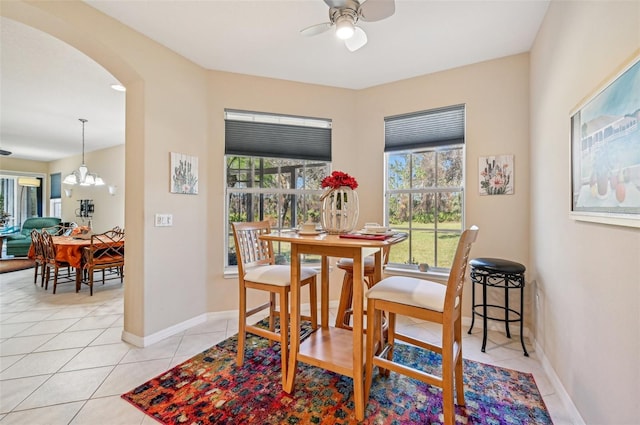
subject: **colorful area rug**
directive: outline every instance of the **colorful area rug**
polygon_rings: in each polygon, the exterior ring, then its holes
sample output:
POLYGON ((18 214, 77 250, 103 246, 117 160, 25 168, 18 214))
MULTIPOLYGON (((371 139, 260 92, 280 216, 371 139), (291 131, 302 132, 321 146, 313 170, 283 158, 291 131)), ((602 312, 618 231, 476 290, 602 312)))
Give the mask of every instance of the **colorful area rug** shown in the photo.
MULTIPOLYGON (((247 347, 244 366, 238 369, 235 362, 236 340, 234 336, 126 393, 121 397, 163 424, 354 424, 434 424, 443 422, 441 389, 394 373, 387 378, 375 375, 364 423, 356 421, 354 416, 351 379, 319 368, 299 363, 294 394, 289 395, 282 390, 281 381, 279 344, 270 347, 264 339, 252 336, 247 339, 247 347)), ((456 423, 461 424, 552 424, 551 420, 532 375, 464 359, 464 372, 466 407, 456 406, 456 423)), ((441 362, 440 356, 411 346, 401 345, 394 351, 394 356, 405 364, 414 365, 419 364, 429 370, 437 370, 441 362)))
POLYGON ((34 260, 26 259, 5 259, 0 261, 0 274, 5 273, 21 270, 32 268, 35 264, 34 260))

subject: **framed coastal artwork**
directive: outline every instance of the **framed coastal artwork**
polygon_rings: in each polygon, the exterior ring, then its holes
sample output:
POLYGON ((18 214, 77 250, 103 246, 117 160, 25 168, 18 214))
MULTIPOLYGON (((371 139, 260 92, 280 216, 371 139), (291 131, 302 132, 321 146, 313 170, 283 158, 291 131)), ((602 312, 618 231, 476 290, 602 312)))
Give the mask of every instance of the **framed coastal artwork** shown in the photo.
POLYGON ((514 192, 514 155, 498 155, 496 156, 484 156, 479 158, 479 191, 480 195, 512 195, 514 192))
POLYGON ((633 60, 622 67, 620 71, 597 90, 595 94, 579 105, 571 115, 571 145, 572 187, 571 214, 574 219, 609 224, 636 227, 640 226, 640 56, 636 55, 633 60))
POLYGON ((170 184, 170 193, 187 194, 198 194, 198 157, 172 152, 170 154, 171 179, 170 184))

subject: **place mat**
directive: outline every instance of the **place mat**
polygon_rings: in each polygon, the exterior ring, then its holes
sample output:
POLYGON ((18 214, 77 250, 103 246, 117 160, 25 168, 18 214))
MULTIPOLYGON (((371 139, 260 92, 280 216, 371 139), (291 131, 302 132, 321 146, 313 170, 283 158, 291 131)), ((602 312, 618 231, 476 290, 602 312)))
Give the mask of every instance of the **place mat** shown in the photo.
POLYGON ((375 240, 385 240, 388 238, 392 237, 393 235, 384 234, 376 235, 363 234, 353 233, 349 233, 345 234, 340 234, 339 237, 342 238, 356 239, 375 240))

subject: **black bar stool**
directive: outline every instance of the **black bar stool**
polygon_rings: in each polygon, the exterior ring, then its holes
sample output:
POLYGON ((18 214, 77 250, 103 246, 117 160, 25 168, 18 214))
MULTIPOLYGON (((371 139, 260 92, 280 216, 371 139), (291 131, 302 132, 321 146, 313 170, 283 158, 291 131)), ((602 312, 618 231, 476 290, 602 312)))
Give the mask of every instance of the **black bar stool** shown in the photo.
POLYGON ((520 338, 525 356, 529 356, 525 346, 523 334, 524 291, 525 283, 524 275, 526 267, 519 263, 502 259, 490 258, 477 258, 470 261, 470 276, 473 283, 472 288, 472 321, 468 332, 470 335, 473 328, 476 314, 483 318, 483 335, 482 352, 485 352, 487 337, 487 320, 501 321, 505 323, 506 337, 511 338, 509 323, 520 322, 520 338), (487 287, 504 288, 504 306, 487 303, 487 287), (509 307, 509 291, 513 289, 520 289, 520 307, 519 311, 509 307), (482 285, 482 303, 476 303, 475 290, 476 284, 482 285), (489 316, 488 308, 504 310, 504 317, 489 316))

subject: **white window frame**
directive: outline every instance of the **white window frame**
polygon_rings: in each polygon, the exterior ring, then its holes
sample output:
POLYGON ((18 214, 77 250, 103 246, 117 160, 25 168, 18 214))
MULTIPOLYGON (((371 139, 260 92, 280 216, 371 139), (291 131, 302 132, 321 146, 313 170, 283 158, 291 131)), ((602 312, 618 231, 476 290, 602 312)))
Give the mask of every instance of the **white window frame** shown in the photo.
MULTIPOLYGON (((438 230, 437 221, 434 225, 434 235, 436 242, 438 237, 438 233, 456 233, 460 236, 465 228, 465 209, 466 202, 465 198, 464 183, 466 180, 466 150, 464 144, 456 144, 434 147, 427 147, 397 151, 385 152, 384 159, 384 216, 385 224, 392 227, 397 230, 409 233, 408 243, 410 244, 412 228, 410 220, 407 228, 390 225, 390 215, 389 202, 391 195, 398 194, 434 194, 447 192, 460 193, 461 203, 461 227, 459 231, 445 230, 438 230), (426 187, 418 188, 412 187, 405 189, 389 189, 388 185, 389 179, 389 157, 393 155, 404 154, 413 154, 422 152, 451 150, 452 149, 462 149, 462 179, 460 187, 426 187)), ((386 266, 388 271, 406 272, 446 276, 451 272, 449 268, 429 266, 428 271, 421 271, 418 264, 408 263, 390 263, 386 266)), ((411 245, 409 245, 409 261, 412 257, 411 252, 411 245)), ((437 260, 437 241, 436 243, 435 257, 437 260)))
MULTIPOLYGON (((231 233, 229 216, 230 212, 230 207, 229 202, 231 194, 279 195, 288 195, 303 196, 314 195, 319 198, 324 191, 320 188, 316 189, 304 188, 307 183, 303 183, 303 188, 298 189, 284 188, 231 187, 227 181, 228 173, 225 173, 225 234, 231 233)), ((230 276, 237 275, 237 266, 228 264, 229 254, 233 246, 232 237, 224 237, 225 242, 224 251, 226 253, 223 257, 225 274, 230 276)), ((324 163, 327 169, 327 175, 331 172, 331 163, 326 161, 310 160, 304 160, 292 158, 290 160, 299 161, 302 167, 313 164, 324 163)), ((264 159, 281 160, 287 158, 267 158, 255 156, 231 155, 224 155, 225 170, 228 157, 240 157, 251 158, 255 160, 264 159)), ((271 227, 275 231, 289 229, 283 227, 279 224, 271 227)), ((274 250, 277 255, 281 252, 281 246, 274 245, 274 250)), ((302 223, 296 223, 296 217, 292 217, 292 228, 302 223)), ((307 216, 306 209, 302 215, 307 216)))

